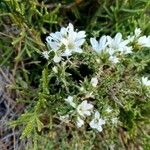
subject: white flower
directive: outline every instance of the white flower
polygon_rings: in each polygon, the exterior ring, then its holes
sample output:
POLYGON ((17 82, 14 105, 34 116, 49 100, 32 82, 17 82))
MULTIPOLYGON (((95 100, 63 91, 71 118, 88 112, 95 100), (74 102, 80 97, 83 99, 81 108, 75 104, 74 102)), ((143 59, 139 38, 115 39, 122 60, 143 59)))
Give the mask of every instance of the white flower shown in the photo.
POLYGON ((127 40, 130 42, 128 43, 132 43, 140 36, 141 32, 141 29, 140 28, 136 28, 134 32, 134 35, 131 36, 130 34, 127 38, 127 40))
POLYGON ((112 38, 109 36, 107 36, 108 44, 109 47, 111 51, 116 51, 125 52, 128 48, 127 44, 129 43, 129 40, 123 40, 122 38, 122 34, 121 33, 117 33, 114 38, 112 38))
POLYGON ((142 77, 142 83, 146 86, 150 86, 150 80, 148 80, 148 77, 142 77))
POLYGON ((91 80, 91 83, 93 87, 96 87, 98 83, 98 81, 97 77, 93 77, 91 80))
POLYGON ((135 36, 135 37, 139 37, 141 33, 141 29, 140 28, 136 28, 134 32, 135 36))
POLYGON ((84 125, 84 121, 79 117, 77 117, 77 123, 76 121, 77 125, 78 129, 79 128, 83 125, 84 125))
POLYGON ((47 51, 43 51, 45 52, 42 52, 43 57, 48 60, 49 56, 49 52, 47 51))
POLYGON ((115 64, 119 62, 119 59, 115 56, 111 56, 110 55, 109 60, 115 64))
POLYGON ((138 45, 140 45, 142 47, 146 47, 150 48, 150 36, 146 37, 147 36, 143 36, 139 38, 138 41, 138 45))
POLYGON ((69 115, 67 113, 66 115, 60 116, 60 119, 62 122, 69 123, 69 115))
POLYGON ((76 105, 73 101, 73 97, 71 96, 69 96, 64 100, 72 106, 72 107, 76 108, 76 105))
POLYGON ((65 50, 73 52, 76 52, 81 53, 82 51, 81 47, 85 41, 85 36, 86 38, 85 31, 83 31, 75 32, 74 29, 73 25, 70 23, 69 24, 66 31, 67 31, 66 34, 66 36, 61 39, 61 41, 65 46, 65 50))
POLYGON ((113 124, 117 124, 118 120, 118 118, 116 117, 112 118, 111 120, 113 124))
MULTIPOLYGON (((85 41, 85 36, 86 38, 85 31, 80 31, 78 32, 74 31, 74 28, 72 24, 70 22, 69 24, 66 28, 62 27, 59 32, 51 33, 46 39, 47 42, 51 49, 51 50, 55 52, 55 56, 57 52, 57 57, 59 57, 59 60, 60 61, 62 56, 68 57, 72 55, 73 52, 82 53, 82 51, 81 47, 85 41)), ((55 62, 59 62, 58 61, 55 61, 55 58, 54 60, 55 62)))
POLYGON ((101 117, 100 119, 100 113, 97 111, 96 110, 94 117, 94 119, 89 123, 91 124, 89 124, 91 128, 96 129, 100 132, 102 131, 102 125, 106 124, 105 123, 105 119, 104 121, 101 117))
POLYGON ((105 50, 108 44, 107 42, 107 38, 104 34, 104 36, 102 36, 99 40, 98 42, 95 38, 90 38, 90 40, 93 50, 94 50, 98 53, 100 53, 105 50))
POLYGON ((135 36, 128 35, 130 36, 127 37, 128 42, 131 43, 135 40, 135 36))
POLYGON ((78 114, 82 116, 83 117, 90 116, 93 110, 93 105, 87 102, 87 100, 84 100, 82 103, 77 106, 77 110, 78 114))
POLYGON ((55 55, 53 59, 53 60, 55 63, 59 63, 61 61, 61 57, 56 55, 55 55))

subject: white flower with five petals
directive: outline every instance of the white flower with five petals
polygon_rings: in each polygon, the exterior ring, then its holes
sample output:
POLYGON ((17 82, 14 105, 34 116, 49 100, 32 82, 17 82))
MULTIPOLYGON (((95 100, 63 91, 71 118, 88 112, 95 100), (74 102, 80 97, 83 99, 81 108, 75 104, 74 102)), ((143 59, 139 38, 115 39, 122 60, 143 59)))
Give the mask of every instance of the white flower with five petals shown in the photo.
MULTIPOLYGON (((85 41, 85 36, 86 38, 85 31, 83 31, 75 32, 74 29, 73 25, 70 23, 69 24, 66 31, 67 31, 66 36, 64 36, 61 40, 61 41, 65 46, 65 50, 64 55, 67 54, 68 56, 69 51, 71 52, 75 52, 82 53, 82 51, 81 47, 85 41)), ((69 55, 71 55, 70 53, 69 55)))
POLYGON ((94 119, 89 123, 91 124, 89 124, 91 128, 96 129, 100 132, 102 131, 102 125, 106 124, 105 123, 105 120, 101 118, 100 117, 100 113, 97 111, 96 110, 94 117, 94 119))
POLYGON ((114 38, 112 38, 109 36, 107 36, 108 44, 110 50, 116 52, 114 51, 119 51, 123 53, 126 53, 126 50, 128 53, 131 52, 132 48, 130 46, 130 48, 126 45, 130 42, 127 40, 123 40, 122 38, 122 34, 121 33, 117 33, 114 38))
POLYGON ((83 117, 90 116, 93 111, 93 105, 87 102, 87 100, 84 100, 82 103, 77 106, 77 113, 81 116, 83 117))
POLYGON ((67 57, 71 56, 73 52, 82 53, 82 51, 81 47, 85 41, 85 36, 86 38, 85 31, 80 31, 78 32, 74 31, 74 28, 72 24, 70 22, 69 24, 66 28, 62 27, 60 31, 60 32, 51 33, 46 39, 47 42, 51 49, 55 54, 54 58, 52 59, 57 63, 61 61, 61 57, 63 56, 67 57))

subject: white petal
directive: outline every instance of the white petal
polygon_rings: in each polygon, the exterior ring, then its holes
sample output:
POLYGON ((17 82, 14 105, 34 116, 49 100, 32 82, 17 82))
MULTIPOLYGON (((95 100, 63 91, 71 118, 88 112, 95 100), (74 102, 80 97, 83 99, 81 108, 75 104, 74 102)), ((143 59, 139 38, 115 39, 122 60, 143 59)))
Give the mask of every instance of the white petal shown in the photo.
POLYGON ((109 46, 111 44, 113 40, 112 37, 108 36, 107 35, 107 39, 109 46))
POLYGON ((72 25, 70 22, 67 28, 68 28, 68 31, 73 31, 74 29, 73 23, 72 25))
POLYGON ((56 42, 49 42, 49 44, 52 49, 52 50, 57 51, 60 47, 58 43, 56 42))
POLYGON ((83 45, 83 44, 85 41, 85 39, 81 39, 75 42, 77 46, 79 46, 83 45))
POLYGON ((77 112, 82 116, 84 117, 92 115, 91 114, 93 109, 93 105, 92 105, 89 103, 87 103, 87 100, 85 100, 80 104, 79 104, 77 108, 77 112))
POLYGON ((89 124, 91 128, 97 128, 97 123, 96 125, 94 118, 89 124))
POLYGON ((87 105, 87 109, 92 111, 93 107, 93 105, 88 103, 87 105))
POLYGON ((60 40, 62 41, 61 42, 66 46, 68 46, 69 41, 65 38, 64 38, 60 40))
POLYGON ((73 31, 70 31, 68 36, 68 40, 72 42, 75 42, 77 35, 77 33, 73 31))
POLYGON ((117 62, 118 64, 119 60, 116 56, 111 56, 110 55, 109 60, 116 64, 117 62))
POLYGON ((60 34, 61 36, 60 32, 54 32, 56 33, 51 33, 50 35, 51 39, 58 42, 60 38, 60 34))
POLYGON ((150 36, 146 37, 147 36, 143 36, 138 39, 138 44, 143 47, 148 47, 149 49, 150 45, 150 36))
POLYGON ((100 126, 104 124, 105 124, 105 120, 104 120, 100 118, 98 123, 100 126))
POLYGON ((122 34, 121 33, 117 33, 114 39, 115 39, 116 43, 120 43, 122 40, 122 34))
POLYGON ((87 100, 85 100, 81 103, 83 107, 83 108, 88 109, 86 110, 93 109, 93 105, 87 102, 87 100))
POLYGON ((110 48, 109 47, 106 51, 108 52, 111 57, 115 52, 114 49, 110 48))
POLYGON ((53 39, 49 36, 47 37, 46 38, 47 43, 51 42, 51 39, 53 39))
POLYGON ((100 126, 98 126, 97 129, 100 133, 102 131, 102 127, 100 126))
POLYGON ((61 61, 61 57, 60 57, 56 55, 55 55, 53 59, 53 60, 55 63, 59 63, 61 61))
POLYGON ((86 116, 90 116, 91 115, 91 111, 87 110, 88 111, 84 111, 84 115, 86 116))
POLYGON ((136 36, 129 36, 127 37, 128 43, 132 43, 134 41, 135 37, 136 36))
POLYGON ((90 38, 90 42, 92 46, 92 48, 96 51, 98 51, 98 41, 94 38, 90 38))
POLYGON ((60 31, 60 32, 64 38, 65 35, 66 37, 67 35, 67 29, 63 27, 62 27, 60 31))
POLYGON ((63 54, 62 52, 62 56, 66 56, 67 57, 72 55, 72 51, 70 49, 66 49, 64 52, 63 54))
POLYGON ((107 47, 106 46, 107 37, 105 35, 101 37, 99 41, 100 46, 99 44, 99 46, 103 48, 107 47))
POLYGON ((95 113, 95 117, 96 119, 100 117, 100 114, 97 110, 95 113))
POLYGON ((125 55, 126 54, 128 54, 132 53, 132 47, 128 47, 126 46, 124 50, 125 55))
POLYGON ((84 125, 84 121, 79 117, 77 117, 77 127, 79 128, 84 125))
POLYGON ((77 34, 77 39, 81 39, 86 37, 85 32, 86 31, 79 31, 77 34))
POLYGON ((74 49, 73 50, 73 51, 78 53, 82 53, 84 51, 80 48, 76 48, 74 49))

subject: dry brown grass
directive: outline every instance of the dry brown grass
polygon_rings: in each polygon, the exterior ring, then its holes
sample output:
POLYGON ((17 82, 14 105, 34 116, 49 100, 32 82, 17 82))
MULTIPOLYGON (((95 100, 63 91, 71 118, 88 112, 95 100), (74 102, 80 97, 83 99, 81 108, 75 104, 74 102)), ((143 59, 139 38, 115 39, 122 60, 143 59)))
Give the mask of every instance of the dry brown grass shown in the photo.
POLYGON ((20 141, 19 136, 20 138, 21 131, 20 133, 20 128, 14 129, 16 128, 11 128, 11 127, 7 125, 7 123, 17 118, 23 111, 23 105, 17 103, 15 98, 19 96, 19 93, 15 93, 10 87, 12 86, 15 81, 14 82, 14 78, 8 69, 4 69, 0 68, 0 150, 21 150, 25 149, 25 141, 20 141))

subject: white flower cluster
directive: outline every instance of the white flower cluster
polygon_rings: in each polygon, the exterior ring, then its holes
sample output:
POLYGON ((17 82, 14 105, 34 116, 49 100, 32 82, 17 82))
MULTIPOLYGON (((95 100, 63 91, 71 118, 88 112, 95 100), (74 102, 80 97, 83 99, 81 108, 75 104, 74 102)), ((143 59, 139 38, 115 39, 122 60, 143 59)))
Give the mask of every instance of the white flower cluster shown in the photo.
POLYGON ((95 50, 97 53, 108 52, 110 56, 109 59, 111 61, 114 63, 118 63, 119 61, 120 60, 116 57, 116 53, 120 52, 120 54, 125 54, 132 53, 132 47, 127 45, 129 44, 129 41, 128 40, 124 40, 122 39, 122 35, 121 33, 117 33, 114 38, 105 35, 100 38, 98 42, 96 39, 97 38, 90 38, 90 40, 93 50, 95 50))
MULTIPOLYGON (((74 101, 74 97, 72 96, 68 96, 65 100, 66 104, 67 103, 74 108, 76 116, 76 124, 78 128, 82 127, 85 123, 85 119, 90 117, 91 115, 92 117, 92 118, 89 123, 89 124, 92 129, 96 129, 99 132, 103 131, 102 130, 102 126, 106 124, 106 120, 108 119, 103 119, 100 115, 100 114, 95 108, 94 110, 94 106, 91 103, 86 100, 84 100, 79 104, 77 105, 74 101)), ((98 81, 97 77, 93 77, 90 82, 91 86, 93 86, 95 88, 97 87, 98 81)), ((61 121, 66 123, 69 122, 69 115, 67 114, 68 115, 60 116, 60 119, 61 121)), ((114 124, 118 123, 117 122, 117 118, 115 117, 113 118, 111 118, 111 122, 114 124)), ((105 111, 107 112, 105 113, 109 113, 113 111, 109 106, 105 111)))
MULTIPOLYGON (((120 56, 132 53, 132 45, 135 44, 140 48, 143 47, 150 47, 150 36, 146 37, 147 36, 141 36, 141 29, 137 28, 136 28, 133 35, 132 36, 128 36, 126 40, 124 40, 121 33, 117 33, 113 38, 111 36, 105 35, 103 35, 97 42, 96 38, 90 38, 91 48, 94 51, 98 54, 97 56, 104 53, 108 54, 109 57, 108 60, 115 64, 119 62, 120 56)), ((49 60, 49 56, 51 52, 52 53, 54 63, 58 63, 66 57, 67 59, 73 55, 73 53, 83 53, 82 46, 85 41, 85 37, 86 37, 85 31, 76 31, 71 23, 68 23, 70 24, 66 27, 67 28, 63 27, 58 32, 52 33, 46 38, 47 43, 50 49, 49 51, 45 51, 42 53, 45 58, 49 60)), ((82 127, 85 123, 85 122, 89 122, 88 123, 92 129, 95 129, 100 132, 102 131, 102 126, 106 124, 107 120, 106 118, 101 117, 100 113, 96 110, 92 104, 86 100, 88 98, 84 98, 84 100, 79 104, 75 103, 74 101, 74 97, 72 96, 68 96, 65 100, 73 109, 75 113, 76 119, 76 124, 78 128, 82 127), (92 116, 92 119, 90 120, 89 116, 92 116)), ((90 83, 93 88, 96 88, 99 83, 98 79, 95 75, 92 79, 91 77, 90 83)), ((142 77, 141 83, 145 86, 150 86, 150 80, 148 80, 148 77, 142 77)), ((69 114, 67 114, 63 116, 60 116, 60 120, 63 122, 68 123, 70 118, 69 114)), ((82 91, 86 91, 83 93, 86 93, 86 97, 94 97, 93 92, 88 92, 82 87, 79 89, 82 91)), ((117 123, 117 117, 114 117, 110 119, 112 123, 115 124, 117 123)), ((56 66, 52 68, 52 69, 54 73, 58 73, 58 70, 56 66)), ((108 113, 112 112, 112 109, 108 107, 106 110, 107 114, 108 113)))
MULTIPOLYGON (((50 51, 50 52, 54 52, 54 57, 53 59, 55 63, 56 63, 60 62, 63 56, 66 57, 68 57, 72 55, 72 53, 76 52, 77 53, 82 53, 82 51, 81 47, 85 41, 85 36, 86 38, 85 31, 78 31, 80 32, 75 31, 73 26, 70 22, 69 24, 66 28, 64 27, 63 26, 59 32, 51 33, 46 39, 47 43, 51 50, 50 51)), ((47 54, 43 53, 44 56, 47 60, 47 54)))
MULTIPOLYGON (((85 31, 80 31, 78 32, 74 30, 74 26, 70 23, 69 24, 66 28, 64 27, 61 28, 60 31, 54 32, 56 33, 50 33, 50 34, 46 39, 47 43, 50 48, 50 50, 49 51, 45 51, 42 53, 45 58, 48 59, 49 57, 49 55, 52 51, 54 54, 53 60, 55 63, 59 63, 62 59, 64 57, 69 57, 74 53, 82 53, 83 51, 81 47, 85 41, 85 37, 86 37, 85 31)), ((130 36, 125 40, 122 38, 122 34, 121 33, 117 33, 113 39, 111 36, 109 36, 103 35, 97 42, 96 38, 90 38, 90 42, 93 50, 98 53, 107 52, 109 55, 109 60, 113 63, 118 63, 119 61, 119 55, 132 53, 132 48, 131 44, 134 42, 137 43, 138 46, 143 47, 150 47, 150 36, 146 37, 147 36, 140 36, 141 34, 141 29, 137 28, 136 28, 134 32, 134 35, 130 36)))
POLYGON ((71 96, 67 96, 69 97, 64 100, 73 107, 75 108, 77 115, 77 117, 76 124, 78 128, 82 127, 84 125, 84 121, 86 118, 87 117, 91 116, 94 112, 94 117, 89 124, 91 128, 96 129, 100 132, 102 131, 102 124, 103 126, 105 124, 105 120, 100 117, 100 113, 99 112, 94 110, 94 106, 91 103, 87 102, 87 100, 82 101, 81 104, 77 105, 73 102, 73 97, 71 96))

